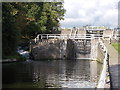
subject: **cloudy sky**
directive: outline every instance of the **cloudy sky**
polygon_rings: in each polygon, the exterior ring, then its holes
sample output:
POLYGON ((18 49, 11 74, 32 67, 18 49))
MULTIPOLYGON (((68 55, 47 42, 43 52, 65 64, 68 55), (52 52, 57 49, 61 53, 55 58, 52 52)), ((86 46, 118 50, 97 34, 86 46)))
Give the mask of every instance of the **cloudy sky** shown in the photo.
POLYGON ((61 27, 68 27, 66 28, 75 27, 73 26, 78 27, 82 26, 87 25, 102 26, 115 27, 118 25, 118 1, 120 0, 64 0, 64 7, 66 10, 65 16, 65 20, 61 21, 61 27))

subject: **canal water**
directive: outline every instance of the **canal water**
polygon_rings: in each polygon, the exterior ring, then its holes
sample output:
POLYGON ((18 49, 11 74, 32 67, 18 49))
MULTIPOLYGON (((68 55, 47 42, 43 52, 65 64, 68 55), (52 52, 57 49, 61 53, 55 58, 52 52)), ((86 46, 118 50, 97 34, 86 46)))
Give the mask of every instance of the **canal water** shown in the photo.
POLYGON ((89 60, 42 60, 40 61, 29 60, 22 62, 8 63, 4 63, 2 66, 2 80, 3 88, 93 88, 96 86, 97 80, 99 76, 100 72, 101 64, 95 61, 89 60))

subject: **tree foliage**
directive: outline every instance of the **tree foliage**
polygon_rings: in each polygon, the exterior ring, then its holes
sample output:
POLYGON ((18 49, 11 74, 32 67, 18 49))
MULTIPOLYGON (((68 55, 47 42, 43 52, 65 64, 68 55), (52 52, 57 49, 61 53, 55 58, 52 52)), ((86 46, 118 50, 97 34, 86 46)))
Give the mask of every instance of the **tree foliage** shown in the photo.
POLYGON ((64 15, 65 11, 63 7, 63 3, 59 2, 6 2, 2 3, 2 30, 3 40, 2 38, 3 46, 3 55, 8 55, 14 53, 16 49, 18 41, 21 41, 21 39, 31 39, 35 37, 36 37, 37 34, 42 33, 51 33, 53 29, 53 27, 59 27, 60 25, 60 20, 63 20, 64 15))

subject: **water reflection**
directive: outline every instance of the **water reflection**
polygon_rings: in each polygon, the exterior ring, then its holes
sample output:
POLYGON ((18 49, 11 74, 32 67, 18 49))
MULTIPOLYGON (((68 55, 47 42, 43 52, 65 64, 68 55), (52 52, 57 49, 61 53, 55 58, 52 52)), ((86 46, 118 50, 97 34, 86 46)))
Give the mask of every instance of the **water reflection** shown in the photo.
POLYGON ((15 63, 7 64, 3 64, 3 87, 24 88, 22 87, 41 88, 45 88, 43 87, 52 88, 54 87, 59 88, 65 88, 63 87, 72 88, 88 88, 95 87, 96 85, 96 76, 98 75, 98 71, 97 66, 99 65, 95 60, 94 62, 89 60, 55 60, 51 61, 30 61, 15 63))

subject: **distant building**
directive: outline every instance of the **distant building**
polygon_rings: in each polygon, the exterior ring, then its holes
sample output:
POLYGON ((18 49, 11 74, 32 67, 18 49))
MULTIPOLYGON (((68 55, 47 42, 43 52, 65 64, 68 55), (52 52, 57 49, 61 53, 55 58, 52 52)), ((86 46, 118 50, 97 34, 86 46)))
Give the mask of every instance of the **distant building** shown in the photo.
POLYGON ((85 27, 86 31, 86 34, 92 34, 99 35, 103 35, 104 30, 106 30, 108 28, 104 26, 87 26, 85 27))

